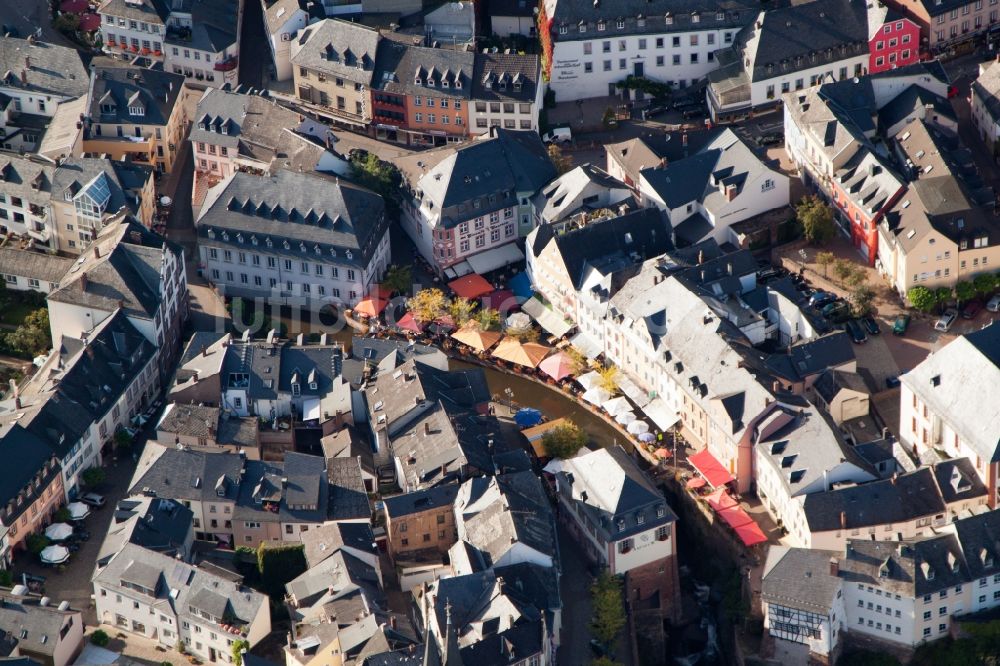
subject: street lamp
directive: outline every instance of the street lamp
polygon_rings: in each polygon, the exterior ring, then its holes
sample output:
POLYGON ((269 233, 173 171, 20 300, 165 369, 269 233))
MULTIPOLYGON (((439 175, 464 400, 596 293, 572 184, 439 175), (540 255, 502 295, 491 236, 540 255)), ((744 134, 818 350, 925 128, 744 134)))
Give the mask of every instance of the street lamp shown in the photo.
POLYGON ((514 395, 513 391, 510 387, 504 388, 504 393, 507 397, 508 401, 508 409, 510 414, 513 414, 513 409, 512 402, 514 395))

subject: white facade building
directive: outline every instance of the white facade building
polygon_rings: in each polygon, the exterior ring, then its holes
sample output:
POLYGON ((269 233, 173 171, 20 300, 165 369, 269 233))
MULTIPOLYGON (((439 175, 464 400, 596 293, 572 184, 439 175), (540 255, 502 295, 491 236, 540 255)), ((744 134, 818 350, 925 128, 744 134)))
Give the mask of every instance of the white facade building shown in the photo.
POLYGON ((300 7, 298 0, 278 0, 270 3, 266 0, 259 0, 263 6, 265 30, 266 30, 273 64, 274 77, 276 81, 285 81, 292 78, 291 52, 291 44, 297 32, 306 27, 309 21, 309 14, 300 7))

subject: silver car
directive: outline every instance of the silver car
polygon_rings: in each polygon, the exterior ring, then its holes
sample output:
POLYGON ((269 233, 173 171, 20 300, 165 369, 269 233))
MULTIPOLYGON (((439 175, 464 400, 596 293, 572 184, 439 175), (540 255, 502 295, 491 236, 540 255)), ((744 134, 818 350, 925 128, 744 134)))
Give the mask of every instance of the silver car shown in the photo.
POLYGON ((987 310, 991 312, 1000 312, 1000 293, 991 298, 988 302, 986 306, 987 310))
POLYGON ((943 332, 949 331, 958 316, 958 311, 953 308, 948 308, 934 325, 935 330, 943 332))

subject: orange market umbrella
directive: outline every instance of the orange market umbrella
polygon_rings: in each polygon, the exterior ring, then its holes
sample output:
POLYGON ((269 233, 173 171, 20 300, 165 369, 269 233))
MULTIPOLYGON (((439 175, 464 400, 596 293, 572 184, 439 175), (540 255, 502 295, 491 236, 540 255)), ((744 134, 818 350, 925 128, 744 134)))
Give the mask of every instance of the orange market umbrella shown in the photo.
POLYGON ((491 293, 494 289, 492 285, 484 278, 481 275, 473 273, 452 281, 448 285, 458 296, 471 299, 491 293))
POLYGON ((577 367, 576 361, 564 352, 560 351, 544 359, 538 366, 539 369, 557 381, 562 379, 572 374, 577 367))
POLYGON ((451 337, 456 340, 478 351, 485 351, 498 342, 502 336, 499 332, 484 331, 475 323, 469 323, 453 333, 451 337))
POLYGON ((507 337, 497 346, 492 355, 497 358, 528 367, 535 368, 547 355, 552 350, 548 346, 530 342, 523 344, 511 337, 507 337))
POLYGON ((387 307, 388 301, 378 297, 377 295, 368 295, 355 306, 354 311, 357 314, 363 315, 368 317, 375 318, 387 307))

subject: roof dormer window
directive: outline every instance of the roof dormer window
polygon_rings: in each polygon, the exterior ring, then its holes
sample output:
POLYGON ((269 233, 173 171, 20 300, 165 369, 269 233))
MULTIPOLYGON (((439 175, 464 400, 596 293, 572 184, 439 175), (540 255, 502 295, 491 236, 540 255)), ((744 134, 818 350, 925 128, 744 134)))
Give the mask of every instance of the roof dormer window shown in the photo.
POLYGON ((699 23, 700 21, 700 16, 697 12, 693 12, 691 15, 691 22, 694 23, 699 23))
POLYGON ((449 88, 449 82, 446 80, 442 79, 441 82, 441 87, 444 88, 449 88))
POLYGON ((434 79, 428 79, 427 81, 427 85, 431 87, 434 87, 436 84, 434 79))
POLYGON ((414 80, 414 84, 420 86, 418 85, 422 85, 422 79, 419 77, 415 77, 414 80))
POLYGON ((621 18, 618 18, 616 22, 616 28, 620 30, 625 28, 625 20, 621 18))
POLYGON ((600 20, 599 22, 598 20, 597 27, 598 31, 605 31, 606 29, 606 23, 604 20, 600 20))
POLYGON ((462 83, 460 79, 456 78, 455 83, 454 81, 454 86, 457 90, 462 88, 462 83))
POLYGON ((586 23, 582 21, 578 24, 578 29, 580 33, 585 33, 587 28, 586 27, 586 23))
POLYGON ((134 117, 143 117, 145 114, 144 107, 130 106, 129 109, 129 114, 134 117))
POLYGON ((668 25, 673 25, 674 21, 674 17, 669 13, 665 15, 665 24, 668 25))
POLYGON ((564 24, 563 24, 559 26, 559 34, 560 34, 564 35, 568 33, 568 27, 564 24))
POLYGON ((101 104, 100 109, 102 113, 111 114, 115 112, 115 106, 112 104, 101 104))

